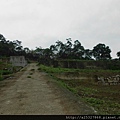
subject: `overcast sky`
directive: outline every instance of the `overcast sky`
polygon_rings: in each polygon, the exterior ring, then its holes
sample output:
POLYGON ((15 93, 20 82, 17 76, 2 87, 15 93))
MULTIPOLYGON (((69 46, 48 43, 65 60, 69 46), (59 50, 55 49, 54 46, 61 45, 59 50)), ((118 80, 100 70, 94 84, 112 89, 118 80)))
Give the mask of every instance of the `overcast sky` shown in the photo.
POLYGON ((96 45, 99 43, 103 43, 110 47, 112 51, 112 57, 117 57, 116 54, 120 49, 120 0, 0 0, 0 34, 3 34, 7 39, 12 40, 21 40, 24 47, 28 47, 32 49, 36 49, 34 48, 40 46, 44 48, 48 47, 53 44, 58 40, 59 40, 65 43, 67 38, 72 38, 73 41, 78 39, 87 50, 87 48, 91 49, 96 45))

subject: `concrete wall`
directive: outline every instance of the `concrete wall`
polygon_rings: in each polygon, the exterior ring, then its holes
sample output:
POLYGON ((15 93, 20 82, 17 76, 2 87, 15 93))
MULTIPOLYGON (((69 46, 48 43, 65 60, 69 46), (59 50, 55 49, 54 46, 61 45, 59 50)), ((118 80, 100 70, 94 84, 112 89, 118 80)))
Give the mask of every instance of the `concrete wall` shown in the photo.
POLYGON ((10 62, 11 62, 13 66, 22 66, 23 67, 27 65, 27 61, 26 61, 24 56, 10 56, 10 62))

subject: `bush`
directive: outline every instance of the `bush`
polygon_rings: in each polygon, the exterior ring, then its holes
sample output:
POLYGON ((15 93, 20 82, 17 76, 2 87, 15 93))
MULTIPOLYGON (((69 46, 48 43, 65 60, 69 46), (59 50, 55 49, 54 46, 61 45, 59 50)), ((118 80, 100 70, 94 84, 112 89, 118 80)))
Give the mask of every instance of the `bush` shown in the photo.
POLYGON ((2 73, 2 75, 6 75, 11 74, 13 73, 11 71, 7 71, 3 70, 2 73))

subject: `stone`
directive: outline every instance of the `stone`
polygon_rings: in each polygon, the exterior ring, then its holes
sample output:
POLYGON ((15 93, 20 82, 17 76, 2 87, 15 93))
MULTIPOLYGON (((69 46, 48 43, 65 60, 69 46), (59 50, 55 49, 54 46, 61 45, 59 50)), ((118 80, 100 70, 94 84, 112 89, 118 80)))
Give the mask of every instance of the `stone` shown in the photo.
POLYGON ((10 56, 10 62, 11 62, 13 66, 18 66, 25 67, 27 65, 27 61, 26 61, 24 56, 10 56))

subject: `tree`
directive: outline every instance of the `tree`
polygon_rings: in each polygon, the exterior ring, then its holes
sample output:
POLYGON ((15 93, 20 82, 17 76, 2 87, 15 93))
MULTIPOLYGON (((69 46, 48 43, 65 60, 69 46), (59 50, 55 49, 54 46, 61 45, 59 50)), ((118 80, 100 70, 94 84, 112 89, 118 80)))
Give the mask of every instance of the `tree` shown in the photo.
POLYGON ((5 38, 1 33, 0 36, 0 55, 3 56, 9 56, 11 51, 10 49, 11 47, 10 41, 5 39, 5 38))
POLYGON ((66 48, 65 44, 62 44, 64 43, 58 40, 56 43, 57 55, 58 58, 62 58, 62 59, 66 58, 65 51, 65 46, 66 48))
POLYGON ((64 44, 63 42, 59 41, 56 42, 55 48, 57 51, 57 57, 59 58, 66 59, 70 59, 72 55, 71 56, 72 50, 72 42, 71 38, 66 39, 67 42, 64 44))
POLYGON ((56 53, 57 53, 57 49, 55 45, 51 45, 50 47, 51 55, 52 58, 57 58, 56 53))
POLYGON ((18 40, 13 41, 7 40, 6 39, 1 33, 0 35, 0 55, 1 57, 6 56, 7 57, 17 55, 25 55, 26 54, 24 48, 23 50, 23 46, 21 44, 22 42, 18 40))
POLYGON ((30 53, 30 49, 27 47, 25 47, 24 50, 26 54, 30 53))
POLYGON ((72 42, 71 38, 66 39, 67 42, 65 44, 65 55, 67 59, 71 59, 72 57, 72 42))
POLYGON ((111 51, 109 47, 110 46, 107 46, 104 44, 99 43, 99 44, 94 47, 92 51, 93 55, 96 60, 106 60, 111 59, 111 54, 110 56, 111 51))
POLYGON ((87 61, 88 60, 92 59, 92 50, 86 49, 84 51, 84 57, 87 61))
POLYGON ((80 40, 76 40, 74 41, 73 50, 73 54, 75 59, 83 59, 84 52, 84 48, 79 41, 80 40))
POLYGON ((118 52, 117 53, 117 58, 118 56, 120 60, 120 51, 118 52))

